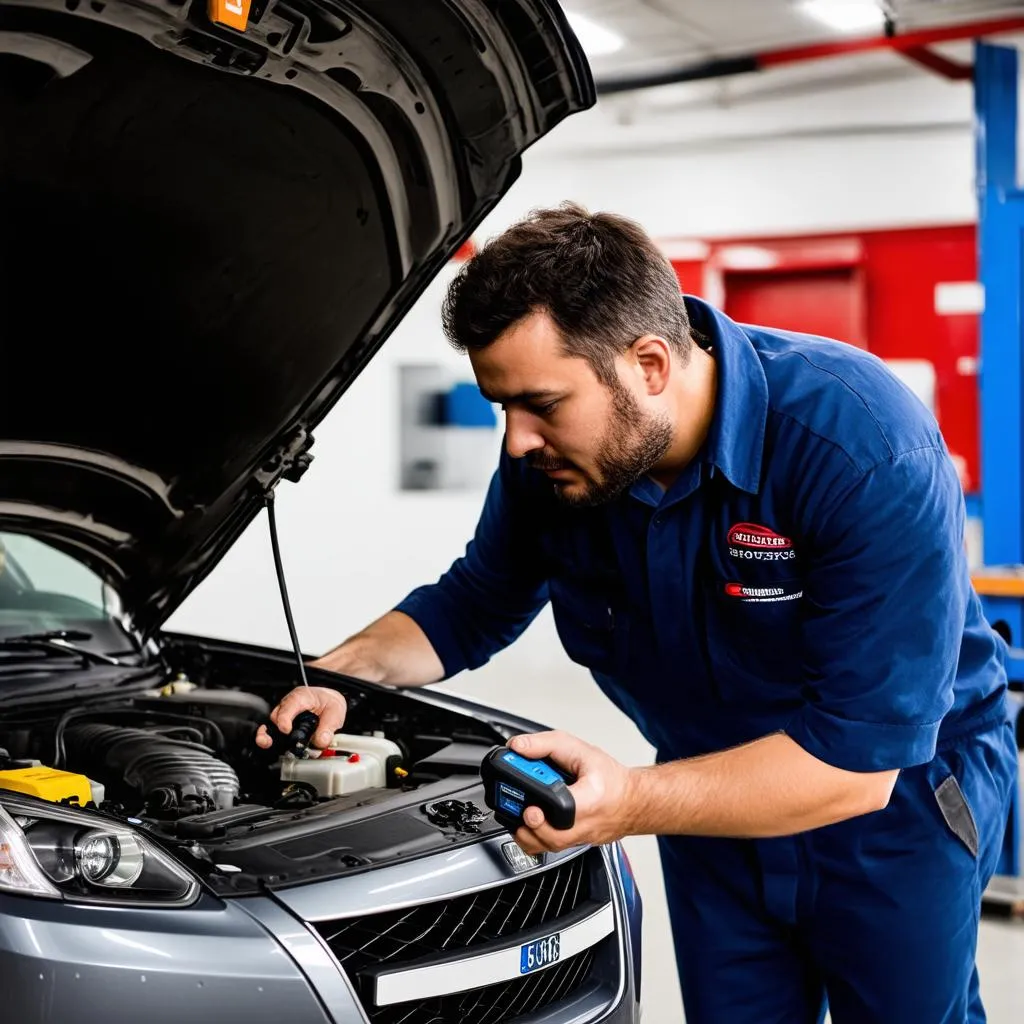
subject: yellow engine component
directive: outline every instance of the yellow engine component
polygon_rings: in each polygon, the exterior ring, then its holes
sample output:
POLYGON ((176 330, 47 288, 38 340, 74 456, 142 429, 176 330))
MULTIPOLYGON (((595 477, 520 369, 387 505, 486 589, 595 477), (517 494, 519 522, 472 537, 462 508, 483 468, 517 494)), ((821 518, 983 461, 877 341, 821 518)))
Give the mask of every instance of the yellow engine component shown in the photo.
POLYGON ((90 782, 85 776, 42 766, 31 767, 0 771, 0 788, 25 794, 55 803, 76 798, 79 805, 83 806, 93 798, 90 782))

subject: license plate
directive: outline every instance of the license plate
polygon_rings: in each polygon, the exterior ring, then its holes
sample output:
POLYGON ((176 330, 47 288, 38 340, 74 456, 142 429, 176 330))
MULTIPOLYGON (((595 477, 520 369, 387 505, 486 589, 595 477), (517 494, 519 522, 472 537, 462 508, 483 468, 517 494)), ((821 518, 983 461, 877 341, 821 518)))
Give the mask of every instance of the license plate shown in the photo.
POLYGON ((560 935, 556 934, 522 945, 521 950, 521 974, 526 974, 546 967, 558 961, 560 956, 560 935))

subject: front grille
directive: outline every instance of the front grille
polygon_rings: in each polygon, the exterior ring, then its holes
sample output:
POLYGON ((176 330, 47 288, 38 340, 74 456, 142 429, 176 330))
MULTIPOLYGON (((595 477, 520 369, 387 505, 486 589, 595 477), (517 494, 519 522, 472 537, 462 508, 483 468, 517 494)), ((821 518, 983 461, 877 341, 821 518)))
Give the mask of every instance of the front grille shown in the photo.
POLYGON ((315 923, 316 928, 353 981, 372 1024, 426 1024, 456 1020, 463 1024, 500 1024, 563 999, 582 984, 592 964, 593 950, 587 950, 543 971, 487 987, 417 1002, 376 1008, 360 980, 360 972, 370 967, 399 967, 416 960, 472 948, 548 924, 571 912, 591 897, 587 857, 577 857, 543 873, 456 898, 368 916, 315 923))

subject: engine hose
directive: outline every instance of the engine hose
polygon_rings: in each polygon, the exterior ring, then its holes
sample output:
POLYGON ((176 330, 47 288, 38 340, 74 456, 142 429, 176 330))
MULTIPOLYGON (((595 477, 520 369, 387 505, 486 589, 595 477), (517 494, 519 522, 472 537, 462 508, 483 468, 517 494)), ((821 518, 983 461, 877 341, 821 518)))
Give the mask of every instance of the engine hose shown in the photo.
POLYGON ((191 715, 153 710, 141 711, 135 708, 117 707, 113 708, 102 707, 98 708, 76 708, 67 712, 58 720, 55 731, 55 754, 54 767, 64 767, 66 754, 63 736, 65 730, 74 719, 101 716, 106 719, 115 716, 128 716, 143 720, 147 719, 167 721, 178 721, 208 730, 211 735, 211 741, 220 749, 224 749, 226 745, 224 734, 215 721, 191 715))
POLYGON ((216 757, 204 745, 171 738, 149 730, 94 723, 69 725, 64 736, 68 762, 88 771, 93 771, 101 781, 112 772, 147 799, 159 790, 158 804, 162 807, 172 807, 176 804, 175 794, 209 800, 219 809, 232 807, 240 789, 237 775, 230 766, 216 757))

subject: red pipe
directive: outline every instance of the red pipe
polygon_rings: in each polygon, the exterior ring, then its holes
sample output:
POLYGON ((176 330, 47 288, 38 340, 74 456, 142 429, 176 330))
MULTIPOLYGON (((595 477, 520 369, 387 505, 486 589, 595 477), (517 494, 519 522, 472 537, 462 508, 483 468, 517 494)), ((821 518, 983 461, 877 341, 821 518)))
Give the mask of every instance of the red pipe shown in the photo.
MULTIPOLYGON (((875 36, 794 47, 758 53, 717 58, 676 68, 596 81, 597 94, 604 95, 760 71, 770 67, 863 52, 887 50, 906 53, 921 63, 922 48, 930 44, 1024 30, 1024 17, 973 21, 891 35, 875 36)), ((938 70, 939 58, 927 61, 934 70, 938 70)), ((952 67, 947 67, 943 73, 950 73, 952 67)))
POLYGON ((944 56, 926 47, 920 47, 900 51, 903 57, 948 79, 957 81, 973 79, 973 66, 948 59, 944 56))
POLYGON ((756 59, 761 67, 769 67, 861 52, 889 49, 903 51, 941 42, 958 40, 1024 29, 1024 17, 1016 17, 970 22, 888 36, 874 36, 774 50, 758 54, 756 59))

